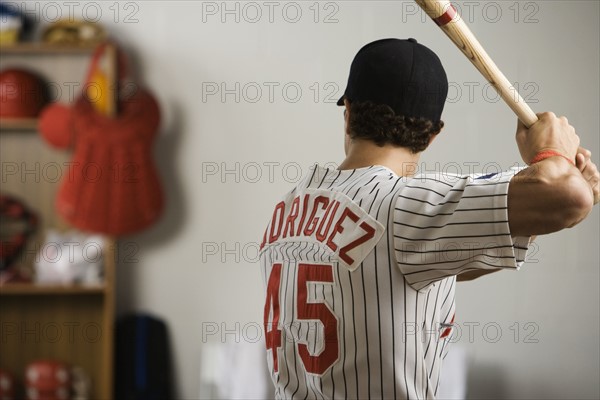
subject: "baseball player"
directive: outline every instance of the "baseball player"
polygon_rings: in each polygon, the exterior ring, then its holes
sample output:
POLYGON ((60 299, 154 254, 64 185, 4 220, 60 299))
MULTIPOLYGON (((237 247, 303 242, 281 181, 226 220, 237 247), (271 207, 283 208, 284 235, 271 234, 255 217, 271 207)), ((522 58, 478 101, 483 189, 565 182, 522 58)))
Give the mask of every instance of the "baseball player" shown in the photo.
POLYGON ((344 107, 346 157, 337 170, 314 165, 309 174, 275 206, 262 240, 260 260, 266 286, 264 318, 268 364, 275 387, 275 398, 375 398, 434 399, 438 391, 442 361, 447 353, 455 316, 455 288, 457 280, 466 280, 503 269, 518 269, 525 259, 531 237, 572 227, 584 219, 599 199, 598 189, 599 175, 588 151, 579 147, 579 138, 566 118, 543 112, 529 130, 519 123, 516 134, 517 144, 527 168, 484 176, 450 176, 446 174, 415 174, 418 158, 443 128, 441 116, 448 88, 446 75, 438 56, 415 40, 383 39, 362 47, 352 62, 347 87, 338 104, 344 107))

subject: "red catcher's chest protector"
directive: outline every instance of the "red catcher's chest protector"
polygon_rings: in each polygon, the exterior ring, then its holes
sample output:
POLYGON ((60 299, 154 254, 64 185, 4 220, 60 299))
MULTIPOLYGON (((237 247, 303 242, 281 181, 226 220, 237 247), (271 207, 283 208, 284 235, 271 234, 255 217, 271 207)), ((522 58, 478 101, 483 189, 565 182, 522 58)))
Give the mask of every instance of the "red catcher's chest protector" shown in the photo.
POLYGON ((162 212, 164 200, 156 168, 152 156, 152 147, 160 120, 158 101, 147 91, 139 87, 129 98, 120 100, 118 116, 111 118, 95 111, 92 104, 82 95, 68 112, 65 107, 57 104, 50 107, 43 113, 40 123, 40 129, 47 140, 56 146, 74 145, 74 156, 61 182, 56 201, 57 212, 74 226, 82 230, 118 236, 140 231, 155 222, 162 212))

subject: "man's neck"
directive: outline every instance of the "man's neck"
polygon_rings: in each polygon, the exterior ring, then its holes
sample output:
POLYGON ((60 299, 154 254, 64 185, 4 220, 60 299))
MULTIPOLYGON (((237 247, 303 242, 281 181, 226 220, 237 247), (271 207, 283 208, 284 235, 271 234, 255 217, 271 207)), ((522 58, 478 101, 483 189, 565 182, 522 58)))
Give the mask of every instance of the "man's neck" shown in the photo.
POLYGON ((347 156, 339 167, 340 170, 349 169, 354 169, 376 165, 380 165, 388 168, 393 171, 399 176, 411 177, 416 171, 418 162, 420 157, 420 153, 414 154, 407 148, 399 147, 388 145, 381 147, 370 141, 358 139, 353 139, 348 146, 347 156))

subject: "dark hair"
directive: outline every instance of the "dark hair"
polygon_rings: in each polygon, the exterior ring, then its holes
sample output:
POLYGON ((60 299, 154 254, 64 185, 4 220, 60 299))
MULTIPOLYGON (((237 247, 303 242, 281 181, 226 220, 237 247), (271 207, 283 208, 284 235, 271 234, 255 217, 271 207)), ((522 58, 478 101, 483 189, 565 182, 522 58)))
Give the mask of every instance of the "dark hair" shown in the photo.
POLYGON ((368 101, 364 102, 350 102, 349 132, 350 138, 355 138, 371 140, 379 146, 389 144, 410 149, 412 153, 417 153, 426 149, 432 136, 438 134, 444 126, 444 121, 435 122, 428 119, 398 115, 388 106, 368 101))

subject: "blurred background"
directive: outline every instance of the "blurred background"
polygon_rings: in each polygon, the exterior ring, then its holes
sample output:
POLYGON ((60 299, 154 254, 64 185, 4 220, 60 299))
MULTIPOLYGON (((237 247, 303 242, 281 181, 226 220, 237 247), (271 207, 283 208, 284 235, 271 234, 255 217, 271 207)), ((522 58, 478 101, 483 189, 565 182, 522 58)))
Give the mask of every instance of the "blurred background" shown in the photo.
MULTIPOLYGON (((412 1, 283 1, 263 2, 159 1, 41 1, 2 2, 0 62, 2 98, 0 144, 2 211, 2 282, 0 300, 2 390, 14 397, 43 398, 50 389, 56 398, 118 398, 125 393, 161 393, 161 398, 264 398, 270 396, 262 336, 263 284, 258 265, 258 247, 273 205, 304 176, 314 162, 336 167, 343 159, 343 116, 335 102, 343 93, 351 61, 361 45, 384 37, 415 38, 439 54, 450 81, 442 134, 423 156, 420 171, 455 173, 493 173, 522 163, 513 139, 517 119, 470 63, 412 1)), ((599 212, 597 208, 577 227, 546 237, 538 237, 523 268, 517 272, 500 272, 457 286, 457 327, 443 377, 443 398, 599 399, 600 346, 599 212)), ((551 111, 567 117, 593 155, 599 155, 600 2, 592 1, 514 1, 456 1, 456 7, 494 60, 536 112, 551 111)))

